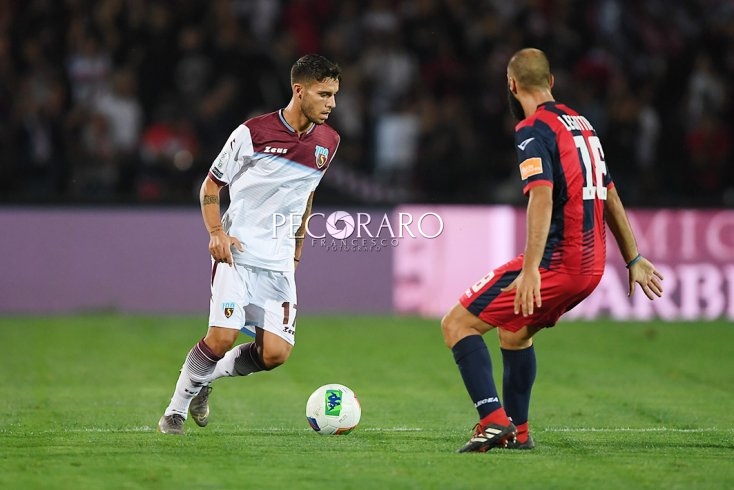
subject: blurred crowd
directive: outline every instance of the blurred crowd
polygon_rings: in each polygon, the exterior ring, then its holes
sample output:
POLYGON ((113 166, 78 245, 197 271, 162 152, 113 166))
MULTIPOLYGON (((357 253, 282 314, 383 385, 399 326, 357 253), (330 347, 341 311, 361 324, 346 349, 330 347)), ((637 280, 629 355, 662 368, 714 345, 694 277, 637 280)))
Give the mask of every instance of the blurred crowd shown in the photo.
POLYGON ((4 0, 0 9, 0 202, 192 203, 204 174, 231 131, 246 118, 283 107, 290 97, 289 68, 304 53, 319 52, 339 63, 345 73, 330 122, 343 136, 339 152, 319 191, 318 203, 377 204, 394 202, 503 203, 522 202, 512 128, 507 102, 505 65, 514 51, 531 45, 547 52, 556 79, 555 96, 587 116, 601 136, 610 171, 628 205, 734 206, 734 175, 731 115, 734 80, 734 2, 722 0, 520 0, 4 0))

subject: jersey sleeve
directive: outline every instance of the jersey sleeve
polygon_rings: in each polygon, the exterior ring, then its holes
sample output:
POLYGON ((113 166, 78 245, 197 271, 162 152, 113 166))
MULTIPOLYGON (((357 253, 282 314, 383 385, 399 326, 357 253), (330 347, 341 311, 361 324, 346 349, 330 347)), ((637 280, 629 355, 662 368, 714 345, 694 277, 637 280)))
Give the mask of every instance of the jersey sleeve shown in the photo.
POLYGON ((334 149, 331 153, 329 157, 326 168, 323 172, 320 178, 315 181, 311 189, 311 192, 315 192, 316 189, 319 185, 324 176, 328 170, 329 167, 333 161, 337 152, 340 142, 340 137, 337 133, 334 149))
POLYGON ((531 126, 524 126, 516 130, 515 135, 515 142, 519 164, 519 169, 523 187, 523 193, 527 194, 531 188, 537 185, 553 186, 553 167, 550 152, 544 140, 535 127, 531 126))
POLYGON ((251 162, 254 153, 253 148, 253 144, 249 128, 244 123, 232 132, 218 155, 212 164, 209 170, 209 176, 221 185, 228 185, 237 173, 251 162))

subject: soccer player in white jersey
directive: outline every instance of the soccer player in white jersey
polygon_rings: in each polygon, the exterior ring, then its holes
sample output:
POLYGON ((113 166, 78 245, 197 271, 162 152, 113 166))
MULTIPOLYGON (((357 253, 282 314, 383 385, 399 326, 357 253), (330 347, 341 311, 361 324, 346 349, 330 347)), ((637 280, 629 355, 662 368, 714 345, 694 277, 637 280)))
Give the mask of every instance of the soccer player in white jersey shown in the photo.
POLYGON ((227 376, 243 376, 276 368, 287 360, 295 342, 295 321, 297 304, 294 271, 301 257, 306 220, 310 214, 314 191, 337 151, 340 139, 336 131, 325 123, 335 106, 335 96, 339 89, 341 71, 338 65, 319 55, 309 54, 296 61, 291 70, 292 99, 284 109, 247 120, 233 131, 213 163, 201 187, 200 200, 204 223, 210 235, 209 250, 212 260, 210 309, 207 334, 189 352, 182 367, 172 398, 158 424, 158 431, 169 434, 184 434, 184 424, 189 412, 197 425, 207 426, 209 413, 208 399, 213 380, 227 376), (229 188, 230 206, 221 217, 219 194, 224 186, 229 188), (254 341, 233 346, 242 327, 254 336, 254 341))

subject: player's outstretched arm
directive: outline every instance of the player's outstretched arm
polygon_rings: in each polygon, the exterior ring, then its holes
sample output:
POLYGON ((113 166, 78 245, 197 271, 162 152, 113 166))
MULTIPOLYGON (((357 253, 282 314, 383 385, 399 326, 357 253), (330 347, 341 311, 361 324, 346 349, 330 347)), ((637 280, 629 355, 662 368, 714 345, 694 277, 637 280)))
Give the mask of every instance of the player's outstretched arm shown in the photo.
POLYGON ((653 300, 655 296, 661 297, 663 292, 661 281, 663 277, 651 262, 640 255, 634 235, 622 202, 615 187, 608 190, 605 210, 607 223, 614 237, 629 271, 629 287, 628 296, 633 296, 636 283, 640 285, 643 291, 649 299, 653 300))

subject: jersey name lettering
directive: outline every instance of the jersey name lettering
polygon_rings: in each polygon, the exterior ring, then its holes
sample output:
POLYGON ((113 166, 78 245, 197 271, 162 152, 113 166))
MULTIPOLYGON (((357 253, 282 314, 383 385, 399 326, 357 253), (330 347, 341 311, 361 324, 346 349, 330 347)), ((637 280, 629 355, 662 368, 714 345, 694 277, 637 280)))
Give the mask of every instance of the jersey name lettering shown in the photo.
POLYGON ((565 115, 559 115, 557 119, 564 125, 564 127, 570 131, 575 130, 579 130, 581 131, 586 130, 593 131, 594 129, 590 122, 583 116, 579 116, 569 115, 563 114, 565 115))

